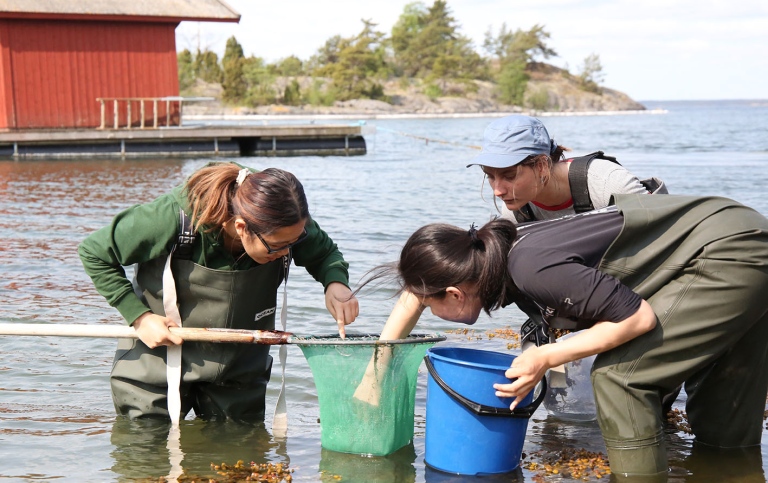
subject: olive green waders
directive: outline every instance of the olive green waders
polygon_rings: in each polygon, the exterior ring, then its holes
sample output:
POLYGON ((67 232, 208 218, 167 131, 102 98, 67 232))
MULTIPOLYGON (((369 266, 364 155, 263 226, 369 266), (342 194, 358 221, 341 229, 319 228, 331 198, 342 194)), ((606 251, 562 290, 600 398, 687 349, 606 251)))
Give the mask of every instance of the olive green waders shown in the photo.
POLYGON ((768 386, 768 220, 753 210, 727 199, 668 196, 616 195, 616 203, 625 218, 623 230, 606 254, 598 269, 619 279, 648 301, 656 313, 659 323, 654 330, 597 357, 592 374, 600 424, 613 474, 633 476, 667 473, 667 460, 663 429, 665 415, 661 413, 661 397, 684 383, 688 397, 686 407, 691 428, 699 443, 721 448, 733 448, 760 445, 763 417, 768 386))
MULTIPOLYGON (((272 362, 268 345, 184 342, 181 353, 181 419, 192 409, 197 416, 205 418, 227 418, 247 420, 264 419, 266 386, 269 380, 272 362)), ((275 326, 276 293, 285 275, 282 259, 246 270, 213 270, 186 260, 172 259, 172 271, 175 277, 179 312, 184 327, 228 328, 254 330, 273 330, 275 326)), ((139 340, 124 339, 119 342, 110 379, 116 411, 131 418, 146 417, 168 417, 166 367, 166 347, 150 349, 139 340)), ((136 282, 153 313, 164 315, 162 281, 165 258, 160 258, 140 265, 136 275, 136 282)))

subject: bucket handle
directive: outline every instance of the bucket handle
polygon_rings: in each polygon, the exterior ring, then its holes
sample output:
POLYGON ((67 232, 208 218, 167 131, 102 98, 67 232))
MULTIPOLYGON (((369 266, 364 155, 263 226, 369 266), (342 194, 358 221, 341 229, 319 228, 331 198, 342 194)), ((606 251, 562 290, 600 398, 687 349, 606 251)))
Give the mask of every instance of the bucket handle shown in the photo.
POLYGON ((448 395, 474 413, 483 416, 500 416, 518 418, 530 418, 543 401, 547 391, 546 375, 541 381, 542 388, 538 397, 530 404, 524 407, 517 407, 513 410, 479 404, 463 396, 447 385, 437 373, 428 355, 424 359, 429 373, 435 381, 448 395))

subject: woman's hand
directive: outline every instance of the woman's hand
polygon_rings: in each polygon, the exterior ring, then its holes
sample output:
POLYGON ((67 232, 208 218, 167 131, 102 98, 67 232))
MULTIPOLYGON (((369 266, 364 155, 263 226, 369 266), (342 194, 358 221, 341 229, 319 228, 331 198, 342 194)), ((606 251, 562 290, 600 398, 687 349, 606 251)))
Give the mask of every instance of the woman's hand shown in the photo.
POLYGON ((540 347, 532 347, 516 357, 513 361, 510 368, 505 373, 506 378, 513 379, 509 384, 493 384, 496 391, 496 395, 500 397, 514 397, 515 399, 510 406, 510 409, 514 409, 528 394, 544 376, 549 367, 540 347))
POLYGON ((619 322, 603 321, 595 323, 591 328, 580 331, 566 341, 530 348, 515 358, 510 368, 505 372, 505 376, 511 379, 518 378, 507 384, 495 384, 496 395, 502 397, 516 397, 509 409, 514 409, 542 378, 547 370, 562 364, 610 350, 653 330, 657 324, 657 318, 652 307, 643 299, 639 308, 633 315, 619 322))
POLYGON ((150 348, 153 349, 160 346, 164 346, 179 345, 183 343, 183 339, 179 336, 174 334, 169 331, 168 327, 178 327, 178 325, 169 318, 155 314, 151 312, 146 312, 135 320, 132 324, 140 340, 150 348))
POLYGON ((359 306, 358 301, 347 286, 339 282, 333 282, 326 287, 325 298, 326 306, 329 312, 337 322, 339 333, 342 339, 346 337, 345 326, 353 322, 359 314, 359 306))

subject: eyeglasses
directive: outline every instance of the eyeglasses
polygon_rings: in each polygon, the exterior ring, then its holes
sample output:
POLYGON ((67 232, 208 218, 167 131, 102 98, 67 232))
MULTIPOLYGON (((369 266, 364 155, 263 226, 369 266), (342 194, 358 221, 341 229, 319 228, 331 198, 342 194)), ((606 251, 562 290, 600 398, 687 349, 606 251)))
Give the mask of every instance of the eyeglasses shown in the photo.
POLYGON ((256 233, 256 235, 262 243, 266 249, 268 254, 271 254, 287 250, 298 244, 302 242, 307 238, 308 234, 305 228, 302 233, 296 241, 287 244, 280 247, 273 248, 268 244, 260 234, 256 233))

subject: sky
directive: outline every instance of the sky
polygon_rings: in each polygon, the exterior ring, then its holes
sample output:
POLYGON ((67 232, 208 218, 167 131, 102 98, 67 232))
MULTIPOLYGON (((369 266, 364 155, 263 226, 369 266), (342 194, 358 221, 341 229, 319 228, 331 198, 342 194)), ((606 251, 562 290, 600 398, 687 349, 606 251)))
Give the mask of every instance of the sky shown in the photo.
MULTIPOLYGON (((676 100, 768 99, 768 0, 539 0, 534 2, 515 0, 446 0, 462 35, 470 38, 480 53, 486 31, 498 32, 504 22, 509 30, 528 30, 539 23, 551 36, 547 44, 559 54, 545 61, 577 74, 587 56, 597 53, 603 68, 604 86, 627 94, 637 101, 676 100)), ((176 30, 177 49, 210 49, 222 55, 226 40, 234 34, 247 56, 253 55, 271 62, 293 55, 306 61, 332 36, 352 37, 362 30, 362 19, 372 20, 388 36, 409 0, 223 0, 241 15, 240 23, 182 22, 176 30)), ((423 4, 431 5, 433 0, 425 0, 423 4)))

